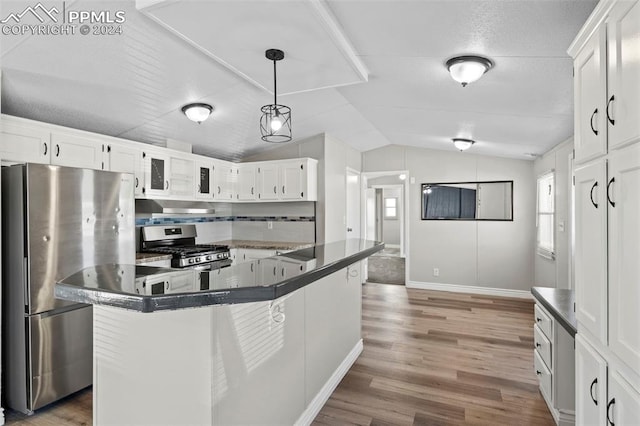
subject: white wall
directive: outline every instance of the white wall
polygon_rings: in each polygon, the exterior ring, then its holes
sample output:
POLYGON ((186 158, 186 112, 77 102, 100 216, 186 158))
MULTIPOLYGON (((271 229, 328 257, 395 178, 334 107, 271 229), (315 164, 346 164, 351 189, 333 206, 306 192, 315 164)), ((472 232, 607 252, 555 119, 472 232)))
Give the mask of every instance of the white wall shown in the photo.
POLYGON ((283 145, 271 150, 248 157, 243 161, 257 161, 307 157, 318 159, 318 200, 316 204, 316 237, 319 244, 346 239, 346 171, 347 167, 360 172, 362 164, 360 152, 350 147, 337 139, 325 134, 320 134, 295 143, 283 145))
POLYGON ((409 178, 415 178, 415 183, 410 184, 409 197, 409 281, 413 282, 449 284, 528 291, 534 282, 535 206, 535 181, 532 161, 479 156, 468 153, 453 152, 392 145, 363 153, 363 172, 409 170, 409 178), (505 222, 485 221, 424 221, 420 219, 421 193, 420 183, 480 181, 514 180, 514 220, 505 222), (439 278, 433 275, 433 268, 439 268, 439 278))
POLYGON ((572 174, 569 164, 569 158, 573 150, 573 139, 571 138, 555 147, 536 160, 534 164, 534 171, 536 178, 552 169, 555 169, 555 206, 556 210, 555 221, 555 246, 556 260, 551 260, 535 254, 535 285, 562 288, 573 288, 570 282, 571 248, 571 213, 570 209, 571 201, 571 184, 572 174))

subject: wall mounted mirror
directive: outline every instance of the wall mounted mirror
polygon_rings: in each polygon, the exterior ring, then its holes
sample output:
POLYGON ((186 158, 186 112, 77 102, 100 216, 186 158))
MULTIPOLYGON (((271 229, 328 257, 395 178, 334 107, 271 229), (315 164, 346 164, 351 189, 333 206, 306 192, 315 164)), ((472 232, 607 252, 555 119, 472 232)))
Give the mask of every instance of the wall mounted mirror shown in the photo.
POLYGON ((422 184, 421 220, 474 220, 513 221, 513 181, 486 181, 482 182, 425 183, 422 184))

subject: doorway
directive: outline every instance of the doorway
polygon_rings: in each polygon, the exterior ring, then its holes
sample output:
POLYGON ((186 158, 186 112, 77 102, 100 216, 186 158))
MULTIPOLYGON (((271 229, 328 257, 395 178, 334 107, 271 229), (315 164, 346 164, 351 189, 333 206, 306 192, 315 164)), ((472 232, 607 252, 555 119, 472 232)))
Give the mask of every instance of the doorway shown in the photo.
POLYGON ((364 211, 363 213, 365 224, 364 228, 365 238, 385 242, 385 249, 375 254, 368 259, 366 273, 368 282, 395 284, 404 285, 406 281, 406 252, 405 248, 406 234, 406 198, 407 172, 381 172, 379 173, 366 173, 363 177, 363 183, 365 195, 364 211))

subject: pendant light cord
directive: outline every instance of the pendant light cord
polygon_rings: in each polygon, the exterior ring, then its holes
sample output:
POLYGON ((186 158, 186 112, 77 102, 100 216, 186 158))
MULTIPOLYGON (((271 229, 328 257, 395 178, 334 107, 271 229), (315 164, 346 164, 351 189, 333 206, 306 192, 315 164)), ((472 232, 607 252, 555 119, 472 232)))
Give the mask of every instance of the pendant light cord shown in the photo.
POLYGON ((277 62, 274 58, 273 62, 274 72, 274 106, 277 113, 277 87, 276 68, 276 62, 277 62))

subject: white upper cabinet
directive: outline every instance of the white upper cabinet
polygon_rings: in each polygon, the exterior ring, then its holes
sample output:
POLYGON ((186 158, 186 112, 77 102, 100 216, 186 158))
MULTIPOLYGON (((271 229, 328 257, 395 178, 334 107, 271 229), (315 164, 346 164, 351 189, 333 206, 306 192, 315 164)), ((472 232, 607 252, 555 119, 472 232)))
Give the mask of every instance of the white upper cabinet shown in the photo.
POLYGON ((172 197, 188 199, 193 199, 195 195, 194 190, 194 161, 192 158, 191 154, 176 154, 171 155, 169 159, 170 163, 169 192, 172 197))
POLYGON ((607 344, 607 197, 606 161, 602 159, 579 168, 575 172, 575 269, 576 317, 581 327, 585 327, 599 339, 603 344, 607 344))
POLYGON ((257 166, 253 163, 244 163, 242 164, 238 164, 236 169, 237 173, 237 190, 236 199, 243 201, 257 200, 257 166))
POLYGON ((257 183, 258 187, 258 197, 260 200, 303 201, 317 201, 317 160, 309 158, 300 158, 302 159, 285 160, 260 163, 258 165, 257 183))
POLYGON ((50 137, 50 130, 36 123, 9 116, 2 116, 2 122, 0 140, 0 157, 4 161, 20 163, 24 163, 28 162, 49 164, 51 156, 50 137))
POLYGON ((610 149, 625 145, 640 140, 640 2, 631 2, 627 1, 617 3, 612 10, 607 21, 608 57, 608 93, 606 111, 609 127, 608 143, 610 149))
POLYGON ((257 164, 257 175, 258 197, 261 200, 277 200, 279 197, 278 191, 279 181, 279 168, 278 164, 271 162, 266 162, 257 164))
POLYGON ((135 179, 135 195, 138 196, 143 194, 142 190, 144 185, 143 160, 142 156, 143 152, 142 149, 134 144, 130 144, 110 142, 107 146, 107 155, 105 161, 105 169, 116 172, 130 173, 134 175, 135 179))
POLYGON ((52 150, 51 157, 51 164, 55 165, 73 167, 104 170, 104 159, 103 155, 106 147, 103 139, 93 137, 82 134, 59 132, 56 131, 51 134, 51 146, 52 150))
POLYGON ((215 160, 213 165, 214 169, 214 173, 213 177, 214 183, 213 199, 216 201, 232 201, 236 198, 235 193, 237 178, 236 170, 233 163, 219 160, 215 160))
POLYGON ((619 357, 635 370, 640 372, 640 332, 638 328, 640 321, 640 310, 638 306, 640 299, 640 145, 636 144, 629 147, 612 153, 609 159, 608 211, 609 241, 609 346, 619 357))
POLYGON ((145 180, 143 190, 143 192, 147 197, 152 198, 155 196, 159 196, 165 198, 170 194, 170 184, 169 180, 170 172, 170 160, 168 155, 162 153, 158 151, 146 151, 143 160, 143 165, 145 180))
POLYGON ((606 142, 607 124, 605 107, 606 89, 606 29, 602 26, 589 40, 574 60, 574 104, 575 158, 576 162, 583 162, 605 154, 607 150, 606 142))
POLYGON ((203 161, 199 160, 195 162, 195 176, 196 180, 195 197, 196 199, 211 200, 213 199, 213 179, 214 169, 212 161, 203 161))

